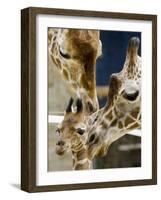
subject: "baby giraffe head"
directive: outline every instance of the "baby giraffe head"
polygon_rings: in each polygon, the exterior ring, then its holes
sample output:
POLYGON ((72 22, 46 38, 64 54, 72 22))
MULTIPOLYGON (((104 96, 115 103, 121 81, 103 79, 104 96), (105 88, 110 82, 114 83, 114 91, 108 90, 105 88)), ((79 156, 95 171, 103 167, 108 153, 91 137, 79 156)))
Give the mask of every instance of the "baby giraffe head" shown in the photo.
POLYGON ((81 99, 77 99, 75 108, 72 107, 74 100, 71 98, 66 109, 66 110, 63 121, 59 124, 57 129, 56 132, 59 136, 59 138, 56 144, 56 152, 58 155, 62 155, 63 154, 67 151, 71 150, 73 152, 77 152, 81 150, 84 146, 85 142, 85 117, 83 111, 83 106, 82 101, 81 99), (72 110, 75 109, 75 111, 72 110))
POLYGON ((107 103, 94 125, 90 127, 87 134, 88 136, 87 142, 89 158, 90 156, 92 160, 96 155, 102 156, 106 155, 107 151, 112 143, 130 131, 134 129, 140 128, 141 124, 141 116, 140 112, 141 108, 141 58, 138 56, 139 40, 138 38, 131 38, 128 45, 125 63, 121 72, 116 74, 112 74, 110 79, 108 99, 107 103))

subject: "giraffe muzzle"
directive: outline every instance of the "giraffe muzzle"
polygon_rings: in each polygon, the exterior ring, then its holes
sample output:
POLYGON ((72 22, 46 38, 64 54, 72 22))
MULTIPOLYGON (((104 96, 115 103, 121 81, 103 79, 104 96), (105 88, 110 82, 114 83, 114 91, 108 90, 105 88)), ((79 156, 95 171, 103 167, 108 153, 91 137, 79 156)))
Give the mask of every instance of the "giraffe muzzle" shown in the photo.
POLYGON ((65 142, 61 140, 59 140, 56 144, 56 150, 55 148, 56 154, 61 155, 63 155, 65 152, 65 142))

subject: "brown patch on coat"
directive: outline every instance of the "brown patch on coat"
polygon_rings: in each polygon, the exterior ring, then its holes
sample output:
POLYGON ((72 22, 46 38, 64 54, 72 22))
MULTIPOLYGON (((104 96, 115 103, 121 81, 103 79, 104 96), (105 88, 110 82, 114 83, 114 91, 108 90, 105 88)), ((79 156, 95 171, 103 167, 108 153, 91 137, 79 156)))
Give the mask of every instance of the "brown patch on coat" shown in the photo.
POLYGON ((110 126, 116 126, 117 122, 117 118, 115 119, 111 122, 110 126))
POLYGON ((131 111, 131 113, 130 113, 132 117, 136 119, 139 113, 140 109, 137 107, 136 109, 131 111))
POLYGON ((68 81, 69 80, 69 76, 67 70, 63 69, 63 73, 62 71, 64 78, 68 81))
POLYGON ((141 126, 137 123, 135 123, 128 128, 128 129, 133 130, 131 129, 135 129, 141 126))
POLYGON ((132 118, 128 117, 125 119, 125 127, 126 127, 130 124, 134 122, 134 120, 132 118))
POLYGON ((103 120, 101 124, 103 129, 107 129, 108 127, 107 123, 105 123, 107 122, 103 120))
POLYGON ((120 120, 118 123, 118 128, 121 129, 123 128, 123 124, 120 120))
POLYGON ((106 115, 105 116, 106 119, 112 120, 113 118, 112 108, 111 111, 106 115))

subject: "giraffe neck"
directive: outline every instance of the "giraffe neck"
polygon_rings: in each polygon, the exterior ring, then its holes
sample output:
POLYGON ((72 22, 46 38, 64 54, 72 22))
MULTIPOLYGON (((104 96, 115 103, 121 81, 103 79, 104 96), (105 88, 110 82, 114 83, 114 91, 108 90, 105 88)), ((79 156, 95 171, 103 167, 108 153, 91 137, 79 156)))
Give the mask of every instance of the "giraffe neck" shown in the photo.
POLYGON ((91 169, 91 160, 88 159, 88 156, 87 151, 85 147, 81 148, 80 150, 76 151, 73 150, 72 152, 73 164, 73 170, 78 170, 87 169, 91 169))
POLYGON ((109 137, 111 137, 109 141, 109 138, 108 137, 109 144, 115 141, 124 135, 131 131, 135 129, 140 129, 141 127, 141 121, 140 123, 141 117, 141 113, 139 107, 138 107, 134 110, 133 110, 129 113, 124 113, 117 110, 116 107, 111 107, 108 111, 103 113, 103 116, 101 116, 102 119, 98 122, 101 128, 102 128, 102 132, 107 132, 111 133, 109 137))

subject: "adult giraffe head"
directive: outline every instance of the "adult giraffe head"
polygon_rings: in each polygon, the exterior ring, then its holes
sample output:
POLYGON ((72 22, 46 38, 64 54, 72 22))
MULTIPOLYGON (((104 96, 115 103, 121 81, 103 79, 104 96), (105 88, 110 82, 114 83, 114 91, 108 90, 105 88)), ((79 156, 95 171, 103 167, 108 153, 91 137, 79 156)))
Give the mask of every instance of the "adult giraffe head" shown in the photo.
POLYGON ((87 112, 90 114, 94 112, 98 109, 98 103, 96 89, 96 71, 95 67, 97 58, 102 54, 102 47, 99 34, 100 35, 99 31, 93 30, 88 30, 66 29, 56 29, 50 28, 48 32, 49 44, 49 52, 51 57, 54 64, 61 73, 63 78, 65 79, 76 92, 78 97, 81 98, 85 107, 87 112))

